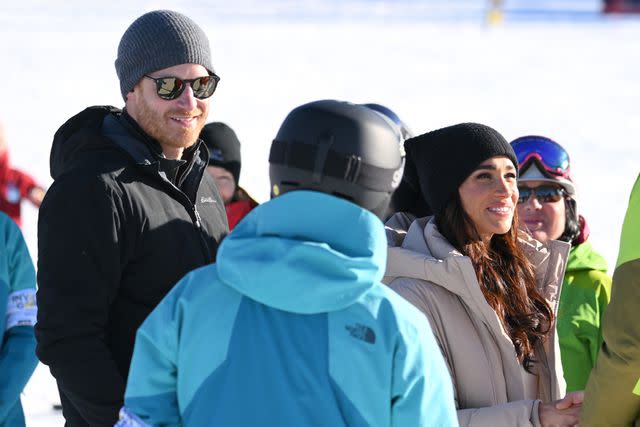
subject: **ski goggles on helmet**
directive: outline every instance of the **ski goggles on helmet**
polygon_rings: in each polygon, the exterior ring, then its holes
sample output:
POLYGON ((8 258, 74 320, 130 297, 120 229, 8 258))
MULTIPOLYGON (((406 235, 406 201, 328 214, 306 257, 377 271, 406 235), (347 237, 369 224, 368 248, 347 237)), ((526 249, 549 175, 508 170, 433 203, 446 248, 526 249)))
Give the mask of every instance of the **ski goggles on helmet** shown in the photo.
POLYGON ((211 73, 210 75, 192 79, 182 79, 175 77, 165 77, 155 78, 145 74, 143 77, 153 80, 155 82, 157 95, 164 100, 173 100, 179 97, 183 92, 187 85, 191 86, 195 98, 200 99, 205 99, 211 96, 214 92, 220 79, 217 75, 211 73))
POLYGON ((534 195, 540 203, 550 203, 557 202, 563 198, 566 193, 562 187, 546 185, 542 185, 534 188, 528 187, 518 187, 519 195, 518 203, 525 203, 534 195))
POLYGON ((521 174, 535 161, 548 173, 552 175, 562 177, 570 180, 570 163, 569 156, 565 149, 554 141, 548 138, 540 136, 525 136, 512 141, 511 145, 516 155, 519 164, 518 166, 521 174))

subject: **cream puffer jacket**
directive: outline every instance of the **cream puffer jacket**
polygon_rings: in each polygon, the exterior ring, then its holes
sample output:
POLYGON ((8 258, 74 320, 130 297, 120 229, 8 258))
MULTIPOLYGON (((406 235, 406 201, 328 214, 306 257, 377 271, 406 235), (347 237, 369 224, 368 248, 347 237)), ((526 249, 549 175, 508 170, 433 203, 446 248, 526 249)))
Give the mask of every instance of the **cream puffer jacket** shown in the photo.
MULTIPOLYGON (((537 348, 533 370, 537 377, 537 400, 526 400, 523 379, 523 368, 517 360, 514 346, 494 311, 484 298, 470 259, 457 251, 439 232, 432 218, 422 218, 411 222, 413 218, 403 213, 394 215, 386 224, 389 243, 387 269, 384 282, 423 312, 430 322, 448 366, 454 386, 458 419, 461 426, 485 427, 539 426, 538 407, 540 402, 549 402, 563 397, 565 389, 554 323, 547 341, 537 348)), ((539 290, 556 312, 570 244, 552 240, 544 245, 521 232, 520 241, 529 260, 533 263, 539 290)))

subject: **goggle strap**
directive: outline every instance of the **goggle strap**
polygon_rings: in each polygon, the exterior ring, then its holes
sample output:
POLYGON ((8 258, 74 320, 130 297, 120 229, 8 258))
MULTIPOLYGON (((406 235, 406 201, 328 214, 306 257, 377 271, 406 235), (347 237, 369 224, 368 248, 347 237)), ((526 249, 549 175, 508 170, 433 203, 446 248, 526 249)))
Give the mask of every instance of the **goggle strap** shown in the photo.
MULTIPOLYGON (((382 168, 363 162, 359 156, 347 156, 329 148, 323 165, 321 165, 322 175, 351 182, 373 190, 390 192, 394 190, 394 177, 398 170, 382 168)), ((316 160, 319 155, 320 146, 300 143, 293 144, 281 141, 273 141, 269 158, 269 163, 283 165, 312 172, 317 169, 316 160)))
POLYGON ((538 170, 547 178, 555 178, 560 177, 568 179, 570 175, 570 170, 568 169, 564 172, 558 169, 554 169, 548 166, 543 162, 538 153, 531 153, 519 166, 519 175, 521 176, 525 174, 532 165, 536 165, 538 170))

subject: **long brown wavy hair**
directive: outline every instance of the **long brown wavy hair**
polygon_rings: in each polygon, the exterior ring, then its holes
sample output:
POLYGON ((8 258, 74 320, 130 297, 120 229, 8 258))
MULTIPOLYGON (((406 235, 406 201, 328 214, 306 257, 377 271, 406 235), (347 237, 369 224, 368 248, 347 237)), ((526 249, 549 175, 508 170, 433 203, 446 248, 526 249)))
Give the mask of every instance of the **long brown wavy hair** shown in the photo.
POLYGON ((434 217, 439 231, 457 250, 471 259, 482 292, 489 305, 494 309, 515 347, 517 358, 527 372, 532 373, 531 369, 535 360, 534 348, 545 339, 549 332, 553 319, 553 313, 548 303, 538 292, 532 264, 526 257, 517 240, 518 220, 517 212, 515 209, 512 226, 508 232, 502 235, 495 234, 488 245, 483 242, 473 222, 463 209, 458 191, 447 204, 441 214, 434 217))

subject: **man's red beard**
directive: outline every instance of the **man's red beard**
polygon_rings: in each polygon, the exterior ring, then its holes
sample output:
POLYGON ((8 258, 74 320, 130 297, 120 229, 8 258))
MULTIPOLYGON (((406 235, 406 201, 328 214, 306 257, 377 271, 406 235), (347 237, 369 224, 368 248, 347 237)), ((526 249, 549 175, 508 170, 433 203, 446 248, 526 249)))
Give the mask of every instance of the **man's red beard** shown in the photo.
POLYGON ((147 134, 158 141, 161 145, 176 148, 187 148, 195 143, 206 120, 201 109, 197 108, 191 111, 177 110, 170 110, 163 115, 149 107, 142 96, 138 107, 137 122, 147 134), (164 126, 165 122, 172 120, 171 117, 197 117, 197 127, 190 129, 185 129, 173 128, 169 129, 164 126))

